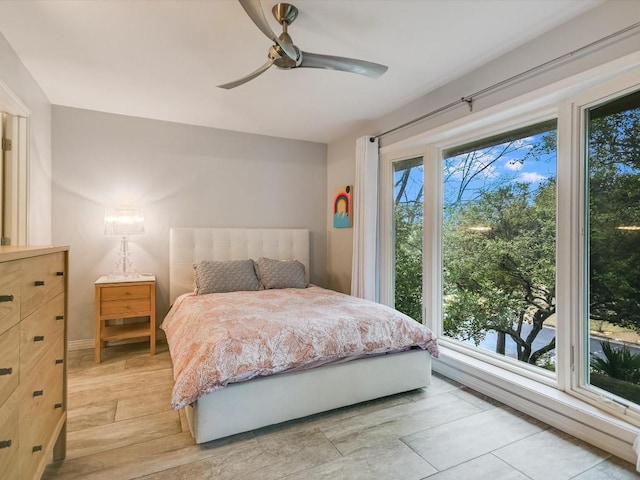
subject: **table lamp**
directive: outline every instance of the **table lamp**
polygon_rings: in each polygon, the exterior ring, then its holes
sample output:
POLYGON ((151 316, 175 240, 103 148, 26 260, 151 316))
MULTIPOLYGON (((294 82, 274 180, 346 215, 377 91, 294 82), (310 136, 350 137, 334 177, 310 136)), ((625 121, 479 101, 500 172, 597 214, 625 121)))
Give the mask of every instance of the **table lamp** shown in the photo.
POLYGON ((108 209, 105 211, 104 228, 104 235, 121 236, 119 259, 116 265, 116 271, 111 274, 132 277, 138 276, 136 272, 132 267, 132 263, 129 257, 128 238, 131 235, 137 235, 144 234, 144 222, 142 210, 136 209, 108 209))

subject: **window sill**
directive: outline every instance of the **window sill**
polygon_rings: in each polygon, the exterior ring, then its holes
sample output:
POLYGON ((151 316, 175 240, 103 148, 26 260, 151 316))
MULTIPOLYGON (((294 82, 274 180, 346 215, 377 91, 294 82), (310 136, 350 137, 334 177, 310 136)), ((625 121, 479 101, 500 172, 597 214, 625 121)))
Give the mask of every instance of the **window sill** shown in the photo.
POLYGON ((577 398, 555 388, 487 363, 451 349, 440 346, 440 359, 434 359, 432 364, 434 371, 484 394, 573 436, 634 464, 636 463, 636 455, 632 447, 634 441, 640 433, 640 429, 577 398))

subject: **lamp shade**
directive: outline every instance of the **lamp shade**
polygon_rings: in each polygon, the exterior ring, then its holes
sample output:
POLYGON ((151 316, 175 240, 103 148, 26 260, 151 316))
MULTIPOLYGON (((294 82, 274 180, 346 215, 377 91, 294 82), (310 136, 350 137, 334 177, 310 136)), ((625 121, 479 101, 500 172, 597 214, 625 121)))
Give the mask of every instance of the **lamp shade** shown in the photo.
POLYGON ((104 228, 104 234, 107 235, 121 236, 138 235, 144 233, 144 220, 142 210, 136 209, 110 209, 105 211, 104 228))

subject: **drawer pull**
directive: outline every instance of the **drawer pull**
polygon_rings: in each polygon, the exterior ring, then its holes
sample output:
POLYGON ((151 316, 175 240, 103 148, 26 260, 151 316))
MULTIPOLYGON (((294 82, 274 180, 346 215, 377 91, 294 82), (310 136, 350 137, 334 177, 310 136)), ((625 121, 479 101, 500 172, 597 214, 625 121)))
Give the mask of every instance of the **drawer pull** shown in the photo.
POLYGON ((57 403, 54 405, 54 409, 62 408, 63 404, 61 403, 57 403))
POLYGON ((62 320, 64 319, 64 315, 56 315, 55 318, 55 320, 62 320))
POLYGON ((37 390, 33 392, 33 397, 43 396, 44 392, 43 390, 37 390))
POLYGON ((14 295, 0 295, 0 302, 12 302, 14 299, 14 295))
POLYGON ((62 359, 56 359, 55 362, 55 364, 63 364, 64 362, 64 360, 62 359))
POLYGON ((45 337, 43 336, 34 336, 34 342, 40 342, 45 340, 45 337))
POLYGON ((7 448, 11 447, 12 443, 12 440, 3 440, 5 441, 0 441, 0 449, 7 448))
POLYGON ((43 446, 41 445, 37 445, 32 447, 32 453, 38 452, 43 450, 43 446))
POLYGON ((43 286, 45 285, 45 281, 43 280, 37 280, 34 282, 34 286, 43 286))
POLYGON ((64 272, 62 271, 57 271, 56 274, 56 276, 64 276, 64 272))
POLYGON ((0 376, 8 375, 12 374, 13 368, 11 367, 7 368, 0 368, 0 376))

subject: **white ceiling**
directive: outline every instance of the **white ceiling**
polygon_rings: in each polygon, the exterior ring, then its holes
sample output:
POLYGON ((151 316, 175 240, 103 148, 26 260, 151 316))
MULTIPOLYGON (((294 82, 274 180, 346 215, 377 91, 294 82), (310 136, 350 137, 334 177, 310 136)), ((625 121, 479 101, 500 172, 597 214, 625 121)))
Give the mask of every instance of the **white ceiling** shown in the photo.
MULTIPOLYGON (((296 0, 300 14, 289 30, 295 44, 305 51, 358 58, 388 65, 390 70, 377 80, 342 72, 315 69, 279 70, 274 67, 251 82, 229 91, 215 86, 242 77, 263 64, 271 43, 253 24, 237 1, 229 0, 1 0, 0 5, 0 29, 53 104, 310 141, 330 142, 361 123, 381 116, 599 4, 601 0, 296 0)), ((275 1, 262 0, 263 8, 276 33, 281 30, 269 11, 275 1)))

